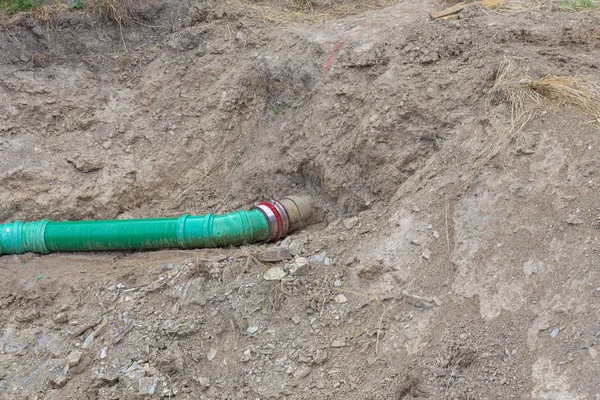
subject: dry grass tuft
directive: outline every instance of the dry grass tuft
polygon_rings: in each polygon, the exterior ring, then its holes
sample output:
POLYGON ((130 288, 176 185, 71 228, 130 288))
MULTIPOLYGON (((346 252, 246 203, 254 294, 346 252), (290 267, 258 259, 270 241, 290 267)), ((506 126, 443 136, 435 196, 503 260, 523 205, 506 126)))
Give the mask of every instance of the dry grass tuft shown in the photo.
POLYGON ((30 11, 32 16, 39 21, 46 23, 50 23, 58 14, 69 9, 68 4, 60 2, 56 2, 51 4, 45 4, 39 7, 35 8, 30 11))
POLYGON ((86 0, 84 8, 89 12, 98 17, 100 20, 114 22, 120 27, 130 25, 134 22, 140 0, 86 0))
POLYGON ((583 77, 548 75, 535 79, 526 75, 513 61, 505 61, 498 69, 493 87, 488 94, 488 101, 495 99, 501 103, 506 103, 510 105, 511 121, 508 127, 495 138, 493 144, 487 147, 479 156, 466 187, 468 189, 481 168, 512 142, 518 140, 524 129, 542 110, 547 109, 558 111, 567 108, 579 112, 595 121, 600 121, 600 85, 590 79, 583 77))
POLYGON ((318 23, 328 20, 366 12, 388 7, 396 3, 397 0, 297 0, 256 1, 250 0, 232 0, 232 3, 237 5, 246 11, 250 11, 258 18, 272 22, 287 23, 300 23, 304 22, 313 23, 318 23))

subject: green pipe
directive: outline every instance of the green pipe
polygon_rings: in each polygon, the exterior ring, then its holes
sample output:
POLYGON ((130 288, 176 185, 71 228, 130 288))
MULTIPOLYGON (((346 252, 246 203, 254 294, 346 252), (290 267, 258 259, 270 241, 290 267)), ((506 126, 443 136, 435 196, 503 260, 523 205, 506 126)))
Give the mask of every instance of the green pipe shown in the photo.
POLYGON ((184 215, 178 218, 52 222, 48 220, 29 222, 18 221, 0 225, 0 255, 13 254, 22 254, 28 252, 47 254, 51 252, 152 249, 175 248, 186 249, 234 246, 249 243, 275 240, 307 223, 311 213, 312 202, 307 198, 296 197, 278 201, 262 202, 249 211, 241 210, 218 216, 211 214, 200 216, 184 215))

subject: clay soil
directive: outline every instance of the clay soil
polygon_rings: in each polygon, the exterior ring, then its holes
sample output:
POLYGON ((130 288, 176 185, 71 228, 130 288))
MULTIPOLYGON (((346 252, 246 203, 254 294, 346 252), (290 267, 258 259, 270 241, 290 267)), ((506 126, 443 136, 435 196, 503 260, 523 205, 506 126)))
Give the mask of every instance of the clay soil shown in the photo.
POLYGON ((532 79, 551 74, 600 80, 600 14, 534 7, 520 12, 492 11, 474 5, 454 21, 432 21, 427 14, 446 5, 430 1, 399 1, 386 8, 305 20, 267 2, 148 2, 136 11, 135 22, 121 25, 99 20, 84 11, 64 11, 45 21, 27 14, 3 22, 0 31, 0 220, 137 218, 227 212, 262 200, 293 195, 311 195, 317 208, 314 224, 280 242, 226 249, 8 255, 0 257, 0 399, 132 399, 140 397, 186 399, 600 399, 600 181, 600 123, 575 107, 549 105, 537 113, 515 140, 497 145, 511 125, 511 105, 491 92, 499 69, 509 61, 532 79), (310 261, 309 273, 276 281, 264 280, 264 271, 295 261, 259 262, 262 253, 281 246, 310 261))

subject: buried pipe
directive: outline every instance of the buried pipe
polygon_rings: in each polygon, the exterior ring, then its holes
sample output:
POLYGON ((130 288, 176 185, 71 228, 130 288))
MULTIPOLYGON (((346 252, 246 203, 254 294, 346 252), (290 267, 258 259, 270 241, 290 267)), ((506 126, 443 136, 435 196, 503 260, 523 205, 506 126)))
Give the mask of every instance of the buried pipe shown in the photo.
POLYGON ((34 252, 44 254, 61 251, 87 251, 179 248, 184 249, 222 247, 265 241, 276 241, 281 237, 307 224, 312 214, 312 200, 306 197, 289 197, 279 201, 274 200, 259 203, 249 211, 241 210, 221 215, 208 214, 203 216, 184 215, 178 218, 141 219, 123 220, 95 220, 54 222, 47 220, 28 222, 21 221, 0 225, 0 255, 34 252))

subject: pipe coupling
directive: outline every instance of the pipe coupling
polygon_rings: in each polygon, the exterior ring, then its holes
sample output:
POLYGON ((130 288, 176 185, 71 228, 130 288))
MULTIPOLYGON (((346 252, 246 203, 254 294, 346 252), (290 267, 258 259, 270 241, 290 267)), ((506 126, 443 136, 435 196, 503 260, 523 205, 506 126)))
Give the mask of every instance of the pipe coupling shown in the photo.
POLYGON ((308 197, 288 197, 280 201, 274 200, 261 202, 255 207, 261 211, 267 219, 269 227, 269 236, 267 241, 276 241, 291 232, 298 229, 303 226, 307 225, 312 215, 312 209, 313 201, 308 197))

